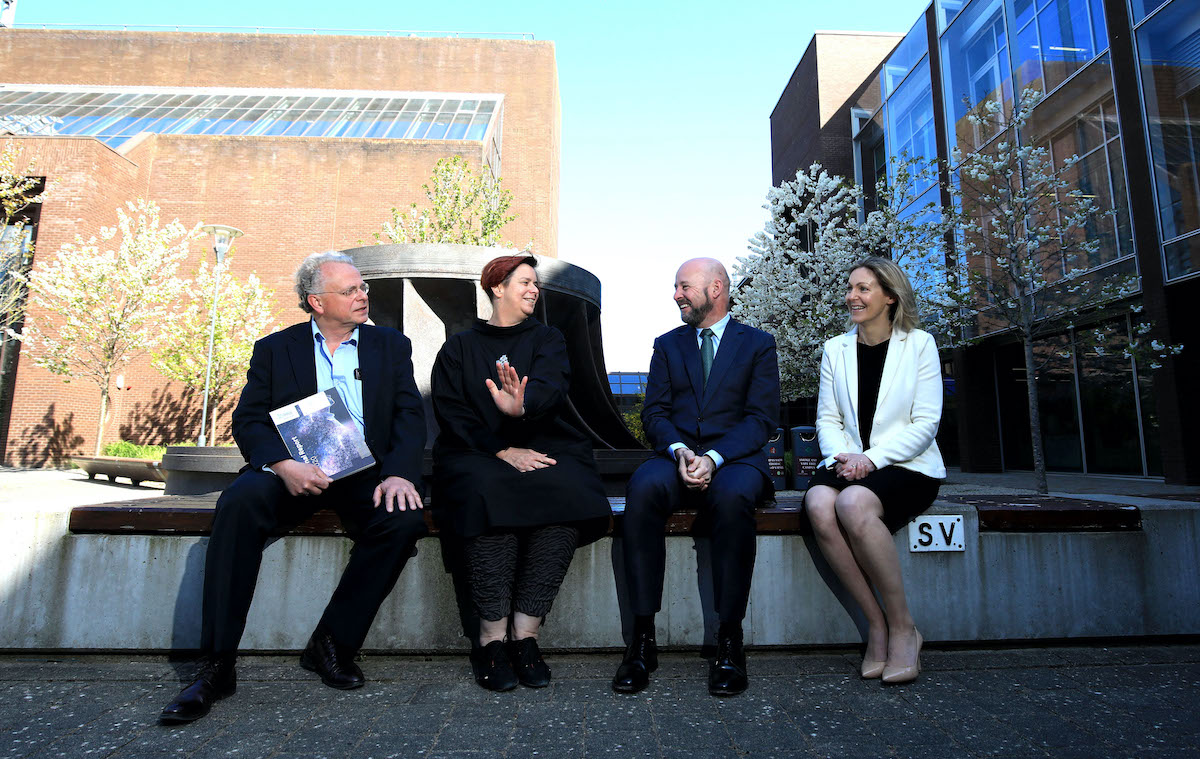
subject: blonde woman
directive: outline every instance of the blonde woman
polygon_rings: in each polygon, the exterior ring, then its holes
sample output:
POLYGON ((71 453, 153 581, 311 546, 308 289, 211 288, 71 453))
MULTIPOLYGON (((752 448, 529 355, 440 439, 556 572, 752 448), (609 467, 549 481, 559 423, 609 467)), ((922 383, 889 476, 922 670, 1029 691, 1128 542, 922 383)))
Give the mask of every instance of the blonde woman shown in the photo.
POLYGON ((914 680, 919 673, 922 639, 908 608, 893 534, 932 504, 946 472, 935 438, 941 416, 943 392, 937 348, 932 336, 920 329, 911 284, 903 271, 889 259, 870 257, 856 264, 850 271, 845 299, 852 326, 847 333, 826 341, 821 365, 817 423, 818 439, 825 459, 811 479, 805 497, 806 508, 822 553, 868 620, 868 638, 860 676, 897 684, 914 680))

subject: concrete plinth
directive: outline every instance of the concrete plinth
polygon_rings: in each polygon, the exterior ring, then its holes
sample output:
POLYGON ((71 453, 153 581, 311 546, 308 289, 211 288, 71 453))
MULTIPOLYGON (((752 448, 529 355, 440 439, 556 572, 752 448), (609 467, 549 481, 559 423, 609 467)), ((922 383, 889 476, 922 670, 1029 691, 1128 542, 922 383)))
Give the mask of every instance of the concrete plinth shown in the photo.
MULTIPOLYGON (((1195 581, 1195 567, 1200 565, 1200 505, 1139 499, 1144 529, 1120 532, 980 533, 974 508, 938 502, 930 513, 962 515, 966 551, 953 553, 909 553, 904 530, 896 538, 912 611, 928 641, 962 641, 1200 634, 1200 586, 1195 581)), ((68 533, 68 509, 6 513, 0 533, 0 649, 185 649, 197 647, 205 537, 75 534, 68 533)), ((811 539, 790 535, 760 535, 746 630, 749 645, 855 644, 861 637, 811 539)), ((295 535, 278 541, 267 548, 243 644, 245 650, 292 650, 302 648, 347 560, 351 542, 343 538, 295 535)), ((366 648, 393 651, 459 651, 465 646, 450 576, 444 570, 438 540, 423 539, 367 639, 366 648)), ((607 538, 578 551, 541 639, 549 648, 600 649, 622 647, 623 592, 614 579, 622 541, 607 538)), ((708 544, 689 537, 670 537, 663 613, 658 616, 660 645, 699 646, 716 621, 706 616, 696 572, 708 544)))

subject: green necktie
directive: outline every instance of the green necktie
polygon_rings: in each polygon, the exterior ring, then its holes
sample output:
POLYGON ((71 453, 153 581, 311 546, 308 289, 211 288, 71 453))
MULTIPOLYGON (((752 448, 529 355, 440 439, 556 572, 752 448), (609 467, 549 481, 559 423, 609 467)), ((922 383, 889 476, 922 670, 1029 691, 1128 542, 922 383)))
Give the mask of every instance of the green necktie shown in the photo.
POLYGON ((700 333, 702 339, 701 346, 701 359, 704 382, 706 385, 714 358, 713 331, 708 328, 703 328, 700 333))

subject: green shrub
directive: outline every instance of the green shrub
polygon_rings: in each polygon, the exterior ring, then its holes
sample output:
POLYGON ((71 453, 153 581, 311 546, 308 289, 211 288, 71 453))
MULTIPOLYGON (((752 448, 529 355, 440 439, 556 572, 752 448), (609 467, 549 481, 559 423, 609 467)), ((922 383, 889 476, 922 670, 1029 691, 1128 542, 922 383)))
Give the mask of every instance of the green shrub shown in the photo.
POLYGON ((140 445, 127 441, 117 441, 105 445, 102 451, 103 455, 119 457, 161 460, 166 450, 166 446, 150 445, 140 445))
POLYGON ((622 414, 625 425, 637 440, 644 446, 648 448, 650 447, 644 432, 641 418, 641 414, 644 403, 644 394, 638 394, 638 401, 635 406, 626 411, 622 414))

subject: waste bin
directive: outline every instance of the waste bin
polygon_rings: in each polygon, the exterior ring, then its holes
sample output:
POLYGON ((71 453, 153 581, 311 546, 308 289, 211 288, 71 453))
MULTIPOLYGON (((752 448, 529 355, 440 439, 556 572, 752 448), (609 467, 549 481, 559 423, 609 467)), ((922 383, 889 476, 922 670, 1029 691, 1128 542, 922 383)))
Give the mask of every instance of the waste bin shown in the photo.
POLYGON ((771 477, 775 490, 782 490, 787 489, 787 474, 784 457, 784 431, 781 427, 777 429, 764 448, 771 477))
POLYGON ((822 457, 820 451, 816 430, 814 426, 803 425, 791 427, 791 441, 793 457, 793 477, 795 489, 805 489, 808 480, 815 471, 822 457))

